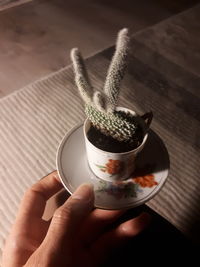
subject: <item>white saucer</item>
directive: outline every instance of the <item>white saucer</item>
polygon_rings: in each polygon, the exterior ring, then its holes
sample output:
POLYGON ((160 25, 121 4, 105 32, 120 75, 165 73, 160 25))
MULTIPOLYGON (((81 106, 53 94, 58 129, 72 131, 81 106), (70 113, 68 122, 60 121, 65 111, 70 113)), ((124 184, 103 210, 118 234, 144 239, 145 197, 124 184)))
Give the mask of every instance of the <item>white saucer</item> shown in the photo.
POLYGON ((132 208, 144 204, 158 193, 164 184, 167 178, 169 169, 169 159, 167 151, 162 141, 154 131, 150 130, 147 142, 143 150, 138 156, 136 168, 134 175, 141 178, 132 179, 133 175, 126 181, 118 183, 105 181, 98 178, 93 174, 88 165, 86 155, 83 131, 83 123, 76 126, 66 134, 60 144, 57 152, 57 156, 56 160, 58 173, 63 184, 69 193, 73 193, 80 184, 85 183, 93 183, 95 192, 95 206, 104 209, 115 209, 132 208))

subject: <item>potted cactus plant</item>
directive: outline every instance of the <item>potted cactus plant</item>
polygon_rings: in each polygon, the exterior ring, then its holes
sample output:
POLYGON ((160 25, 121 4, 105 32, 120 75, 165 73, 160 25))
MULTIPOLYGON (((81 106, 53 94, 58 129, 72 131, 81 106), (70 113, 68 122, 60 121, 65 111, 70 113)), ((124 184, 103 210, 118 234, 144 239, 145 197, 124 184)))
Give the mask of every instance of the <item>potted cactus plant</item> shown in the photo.
POLYGON ((72 49, 71 54, 75 77, 75 81, 85 105, 85 113, 87 117, 84 124, 84 133, 86 144, 86 148, 89 165, 95 175, 100 178, 111 181, 126 179, 133 171, 135 167, 135 160, 136 156, 143 148, 148 136, 148 131, 152 118, 152 113, 150 112, 140 117, 136 112, 123 107, 118 107, 118 100, 120 89, 120 83, 123 78, 127 64, 127 60, 129 48, 129 38, 127 29, 122 29, 118 34, 116 45, 116 49, 110 64, 105 82, 104 89, 100 91, 94 91, 89 80, 88 76, 82 56, 77 48, 72 49))

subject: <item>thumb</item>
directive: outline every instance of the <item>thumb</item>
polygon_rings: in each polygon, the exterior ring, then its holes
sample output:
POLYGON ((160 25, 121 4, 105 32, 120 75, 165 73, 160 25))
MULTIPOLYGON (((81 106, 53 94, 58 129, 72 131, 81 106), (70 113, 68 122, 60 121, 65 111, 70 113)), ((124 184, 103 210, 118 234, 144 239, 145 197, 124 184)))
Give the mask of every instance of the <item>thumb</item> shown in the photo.
POLYGON ((77 231, 77 229, 82 222, 85 217, 90 213, 94 206, 94 199, 93 184, 83 184, 78 188, 70 198, 60 207, 56 210, 54 214, 46 236, 44 242, 48 242, 48 244, 54 243, 55 248, 57 243, 59 248, 59 245, 68 243, 72 240, 77 231))

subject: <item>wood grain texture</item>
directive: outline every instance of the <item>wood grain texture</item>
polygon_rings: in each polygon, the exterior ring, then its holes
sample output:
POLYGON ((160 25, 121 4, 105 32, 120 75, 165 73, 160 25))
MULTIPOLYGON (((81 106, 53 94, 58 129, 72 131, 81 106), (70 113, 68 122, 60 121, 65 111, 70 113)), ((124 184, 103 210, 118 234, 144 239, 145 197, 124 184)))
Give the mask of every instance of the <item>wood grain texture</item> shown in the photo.
MULTIPOLYGON (((200 124, 199 110, 200 104, 200 71, 196 57, 200 56, 199 45, 199 36, 194 31, 199 29, 199 21, 193 19, 200 11, 200 5, 150 28, 132 37, 132 50, 128 70, 122 85, 119 105, 134 109, 140 114, 151 109, 154 113, 152 128, 163 139, 169 152, 171 165, 170 173, 167 183, 158 195, 147 204, 172 223, 190 238, 199 242, 200 238, 199 226, 200 222, 200 210, 199 206, 200 196, 199 189, 200 185, 199 174, 200 142, 199 144, 200 124), (177 25, 182 25, 180 29, 172 39, 171 33, 177 25), (194 66, 191 60, 189 65, 183 58, 194 57, 194 66), (183 40, 187 45, 186 49, 179 40, 183 40)), ((1 158, 0 167, 0 186, 1 190, 0 199, 0 247, 2 247, 11 225, 14 220, 18 205, 24 191, 33 183, 54 169, 55 165, 56 150, 64 134, 73 126, 84 119, 83 104, 74 83, 74 75, 70 65, 0 100, 0 154, 1 158)), ((93 87, 102 88, 106 73, 113 51, 113 46, 87 59, 86 62, 93 87)))
POLYGON ((129 28, 131 33, 134 33, 158 22, 194 4, 196 1, 190 1, 189 5, 176 0, 178 4, 178 8, 176 8, 165 1, 155 0, 147 0, 133 1, 129 0, 121 1, 86 0, 88 1, 74 0, 34 0, 32 2, 9 9, 0 12, 0 98, 12 92, 41 77, 59 69, 64 66, 70 64, 69 54, 72 47, 76 46, 80 47, 85 57, 90 55, 109 46, 114 43, 117 31, 125 26, 129 28))
MULTIPOLYGON (((199 91, 200 85, 199 59, 200 51, 199 29, 200 25, 197 17, 200 12, 200 5, 164 21, 137 34, 132 37, 132 50, 128 70, 122 85, 122 91, 120 97, 120 105, 133 109, 140 113, 150 110, 154 111, 153 129, 163 139, 170 154, 171 167, 168 181, 160 193, 148 203, 150 207, 166 218, 190 238, 199 242, 200 238, 200 209, 199 205, 200 197, 199 188, 200 144, 199 140, 200 130, 200 95, 199 91)), ((2 248, 15 217, 18 205, 25 190, 33 183, 54 169, 56 152, 58 146, 64 134, 73 126, 84 119, 83 104, 76 88, 72 68, 69 66, 5 97, 0 100, 0 186, 1 190, 0 199, 0 257, 2 252, 2 248)), ((113 51, 112 47, 90 57, 86 61, 93 86, 97 88, 102 88, 106 73, 113 51)))
MULTIPOLYGON (((200 142, 199 140, 200 128, 200 40, 199 36, 200 24, 198 18, 200 10, 200 6, 197 7, 164 21, 153 27, 133 36, 132 41, 132 54, 125 83, 126 90, 122 91, 122 100, 131 108, 134 104, 137 111, 144 112, 148 110, 152 110, 154 114, 154 119, 152 127, 163 139, 169 151, 171 162, 171 169, 168 182, 159 195, 149 202, 149 206, 160 213, 180 229, 198 242, 200 241, 200 210, 199 206, 200 196, 199 190, 200 142)), ((112 49, 103 52, 106 58, 110 58, 112 53, 112 49)), ((99 71, 95 71, 96 76, 99 71)))
POLYGON ((2 11, 2 10, 10 8, 16 6, 32 1, 33 0, 0 0, 0 11, 2 11))

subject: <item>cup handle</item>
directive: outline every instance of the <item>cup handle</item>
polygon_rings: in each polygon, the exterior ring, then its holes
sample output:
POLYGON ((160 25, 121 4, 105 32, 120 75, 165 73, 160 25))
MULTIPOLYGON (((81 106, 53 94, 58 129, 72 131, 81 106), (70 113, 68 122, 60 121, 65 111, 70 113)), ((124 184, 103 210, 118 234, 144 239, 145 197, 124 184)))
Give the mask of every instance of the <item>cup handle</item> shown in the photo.
POLYGON ((141 116, 141 117, 145 122, 147 126, 147 130, 149 128, 153 118, 153 112, 151 111, 149 112, 148 112, 141 116))

